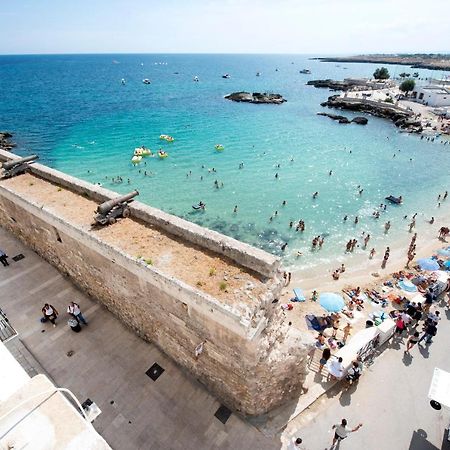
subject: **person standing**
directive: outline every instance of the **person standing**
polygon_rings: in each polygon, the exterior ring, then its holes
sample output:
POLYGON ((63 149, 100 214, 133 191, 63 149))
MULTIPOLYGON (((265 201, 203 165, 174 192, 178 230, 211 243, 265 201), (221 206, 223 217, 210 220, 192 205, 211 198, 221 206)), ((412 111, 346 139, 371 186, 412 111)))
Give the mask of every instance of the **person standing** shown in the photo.
POLYGON ((329 348, 327 346, 323 351, 319 363, 319 368, 318 373, 321 373, 323 368, 327 363, 331 356, 331 352, 329 348))
POLYGON ((404 353, 408 353, 409 355, 409 350, 415 345, 418 343, 419 339, 420 333, 416 331, 412 336, 410 336, 406 344, 406 348, 404 351, 404 353))
POLYGON ((0 260, 4 267, 10 266, 7 260, 8 256, 4 251, 0 249, 0 260))
POLYGON ((67 312, 73 316, 79 323, 83 323, 84 325, 88 325, 86 321, 81 312, 80 308, 78 304, 74 302, 70 302, 70 303, 67 309, 67 312))
POLYGON ((344 344, 345 344, 347 340, 349 335, 351 334, 352 327, 350 323, 346 323, 348 324, 343 328, 343 331, 344 335, 342 340, 344 344))
POLYGON ((427 344, 431 344, 432 342, 432 338, 436 335, 437 331, 437 327, 435 322, 429 320, 425 327, 424 333, 418 342, 420 344, 422 340, 424 340, 425 339, 427 344))
POLYGON ((59 313, 58 312, 55 307, 51 305, 46 303, 42 309, 42 312, 44 317, 44 321, 50 321, 53 325, 53 327, 56 327, 56 319, 59 313))
POLYGON ((355 428, 352 429, 348 428, 348 424, 346 419, 342 419, 341 423, 333 425, 332 429, 336 430, 335 431, 331 448, 335 448, 336 443, 341 441, 347 437, 350 433, 358 431, 362 426, 362 423, 358 424, 355 428))

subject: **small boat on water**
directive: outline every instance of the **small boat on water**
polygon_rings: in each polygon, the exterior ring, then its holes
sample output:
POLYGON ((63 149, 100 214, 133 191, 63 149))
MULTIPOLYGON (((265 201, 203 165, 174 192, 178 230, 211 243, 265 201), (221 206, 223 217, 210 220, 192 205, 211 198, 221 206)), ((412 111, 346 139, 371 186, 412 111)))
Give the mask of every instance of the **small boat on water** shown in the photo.
POLYGON ((394 204, 401 204, 403 200, 402 196, 396 197, 392 195, 389 196, 384 199, 394 204))
POLYGON ((145 78, 144 80, 143 78, 143 83, 148 85, 152 83, 151 82, 149 79, 145 78))
POLYGON ((227 79, 231 78, 231 75, 227 73, 223 75, 222 74, 222 78, 227 79))
POLYGON ((214 146, 217 151, 219 151, 219 152, 224 150, 224 146, 221 144, 217 144, 214 146))
POLYGON ((121 80, 121 84, 124 85, 126 84, 126 81, 123 77, 121 80))
POLYGON ((303 69, 298 72, 301 74, 311 74, 311 71, 308 69, 303 69))
POLYGON ((132 163, 135 164, 139 164, 141 162, 142 158, 142 156, 138 155, 134 155, 131 160, 132 163))
POLYGON ((257 77, 261 76, 261 72, 257 72, 256 75, 257 77))
POLYGON ((198 76, 194 76, 193 79, 194 82, 199 82, 199 80, 198 76))
POLYGON ((169 156, 168 153, 162 150, 159 150, 158 152, 158 156, 160 159, 164 159, 168 157, 169 156))
POLYGON ((148 156, 152 155, 151 149, 147 148, 144 146, 136 148, 135 148, 134 152, 134 156, 148 156))

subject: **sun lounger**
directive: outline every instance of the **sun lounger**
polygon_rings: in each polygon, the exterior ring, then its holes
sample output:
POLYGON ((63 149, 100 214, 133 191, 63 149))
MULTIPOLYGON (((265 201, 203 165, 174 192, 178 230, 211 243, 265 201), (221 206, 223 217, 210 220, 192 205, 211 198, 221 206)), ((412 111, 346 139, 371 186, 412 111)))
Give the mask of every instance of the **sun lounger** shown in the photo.
POLYGON ((303 293, 302 289, 298 288, 294 288, 293 290, 294 294, 294 298, 290 300, 293 302, 303 302, 307 299, 306 298, 303 293))

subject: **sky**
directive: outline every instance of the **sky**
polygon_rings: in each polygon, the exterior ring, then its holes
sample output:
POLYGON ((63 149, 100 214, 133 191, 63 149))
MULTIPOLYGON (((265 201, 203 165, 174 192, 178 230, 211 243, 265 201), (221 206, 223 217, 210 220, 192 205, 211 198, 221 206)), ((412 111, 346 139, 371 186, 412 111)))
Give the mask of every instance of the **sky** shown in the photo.
POLYGON ((246 53, 341 54, 417 52, 448 52, 450 48, 450 15, 447 0, 330 0, 83 0, 1 0, 0 5, 0 54, 87 53, 246 53))

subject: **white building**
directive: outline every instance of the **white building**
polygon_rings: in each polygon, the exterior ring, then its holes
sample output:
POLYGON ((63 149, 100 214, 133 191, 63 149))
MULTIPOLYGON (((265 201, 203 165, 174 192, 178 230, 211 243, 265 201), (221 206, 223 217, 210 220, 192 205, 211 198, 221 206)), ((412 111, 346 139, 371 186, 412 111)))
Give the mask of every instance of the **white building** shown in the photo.
POLYGON ((411 97, 417 101, 423 104, 434 107, 441 107, 450 106, 450 87, 437 86, 433 85, 429 85, 425 86, 416 86, 413 91, 411 97))
POLYGON ((45 375, 39 374, 31 379, 0 340, 0 449, 60 450, 111 450, 111 448, 93 427, 88 418, 83 417, 80 411, 76 409, 45 375))

